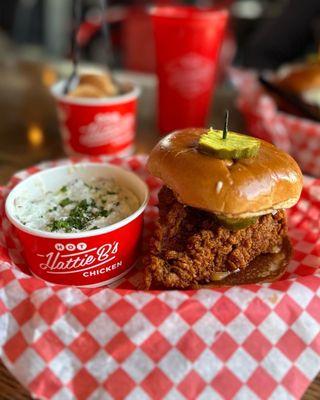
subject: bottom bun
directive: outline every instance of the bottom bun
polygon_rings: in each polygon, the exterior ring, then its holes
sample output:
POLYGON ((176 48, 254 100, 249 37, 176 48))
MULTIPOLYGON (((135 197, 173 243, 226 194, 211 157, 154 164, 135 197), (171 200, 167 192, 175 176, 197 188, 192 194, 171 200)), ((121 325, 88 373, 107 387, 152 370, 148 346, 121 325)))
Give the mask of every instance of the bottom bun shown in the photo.
POLYGON ((211 287, 232 286, 268 282, 272 282, 280 278, 286 271, 293 252, 290 240, 287 236, 283 242, 282 248, 279 252, 274 254, 270 253, 261 255, 257 257, 244 269, 236 273, 232 273, 225 278, 221 280, 199 286, 205 288, 211 287))

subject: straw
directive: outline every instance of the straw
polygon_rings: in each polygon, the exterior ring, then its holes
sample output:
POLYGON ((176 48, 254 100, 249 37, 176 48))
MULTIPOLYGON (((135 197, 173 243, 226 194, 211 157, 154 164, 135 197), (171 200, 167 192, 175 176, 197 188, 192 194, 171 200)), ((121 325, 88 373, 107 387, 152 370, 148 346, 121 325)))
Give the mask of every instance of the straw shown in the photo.
MULTIPOLYGON (((113 55, 111 49, 109 28, 107 22, 106 17, 108 5, 108 0, 100 0, 100 4, 102 16, 101 25, 102 34, 104 39, 107 61, 108 64, 110 58, 111 58, 113 62, 113 55)), ((108 65, 107 64, 107 69, 110 69, 108 65)))
POLYGON ((111 48, 110 39, 110 35, 109 28, 107 23, 106 16, 108 4, 108 0, 100 0, 100 4, 101 8, 102 16, 101 26, 103 38, 104 38, 107 61, 107 69, 110 73, 110 77, 113 84, 119 88, 119 89, 121 93, 121 87, 118 83, 116 79, 114 77, 111 71, 111 69, 108 63, 108 62, 111 58, 111 64, 114 64, 114 60, 113 53, 111 48))
POLYGON ((73 7, 72 11, 73 25, 71 42, 71 46, 72 60, 73 68, 71 74, 67 80, 64 90, 64 94, 67 94, 69 92, 71 84, 75 78, 78 74, 78 67, 80 56, 80 50, 79 46, 77 42, 77 34, 79 27, 81 23, 81 10, 82 0, 73 0, 73 7))

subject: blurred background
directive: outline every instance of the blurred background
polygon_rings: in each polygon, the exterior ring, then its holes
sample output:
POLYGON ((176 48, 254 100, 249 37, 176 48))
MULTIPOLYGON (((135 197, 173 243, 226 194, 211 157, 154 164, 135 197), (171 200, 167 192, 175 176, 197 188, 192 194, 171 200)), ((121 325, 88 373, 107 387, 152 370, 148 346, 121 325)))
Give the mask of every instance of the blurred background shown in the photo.
MULTIPOLYGON (((108 52, 100 50, 106 46, 100 29, 101 17, 100 0, 82 0, 82 20, 79 35, 82 51, 82 59, 97 62, 107 62, 113 67, 149 72, 154 71, 154 60, 153 41, 149 17, 146 12, 151 4, 164 4, 196 5, 200 7, 220 7, 228 8, 231 14, 230 32, 228 38, 238 50, 234 62, 241 65, 256 67, 274 68, 286 61, 303 56, 303 53, 314 51, 320 38, 319 20, 320 4, 318 0, 187 0, 160 0, 156 1, 138 0, 118 0, 104 1, 108 11, 104 17, 109 23, 109 35, 108 52), (273 49, 269 48, 271 42, 273 49)), ((2 61, 13 53, 29 60, 45 58, 52 60, 64 58, 70 56, 70 36, 73 24, 72 17, 72 0, 1 0, 0 5, 0 52, 2 61)))
MULTIPOLYGON (((222 88, 229 87, 225 79, 227 66, 234 65, 258 69, 275 69, 284 63, 305 58, 305 54, 316 53, 320 40, 320 0, 202 0, 168 1, 118 0, 82 0, 81 5, 81 23, 78 30, 78 41, 81 48, 81 63, 102 67, 108 67, 120 74, 122 70, 143 88, 139 106, 138 151, 148 151, 158 136, 145 133, 154 132, 155 64, 155 56, 151 22, 146 10, 153 4, 164 4, 195 5, 201 7, 227 8, 231 15, 220 58, 218 97, 222 88), (101 30, 101 19, 107 22, 107 33, 101 30), (107 10, 102 13, 103 6, 107 10)), ((58 129, 55 106, 47 88, 60 78, 68 76, 71 71, 71 34, 75 25, 72 0, 0 0, 0 163, 1 183, 7 180, 13 169, 21 168, 44 159, 61 157, 63 153, 58 135, 58 129)), ((228 98, 220 98, 215 110, 217 114, 234 96, 229 88, 228 98)), ((236 125, 241 129, 241 121, 236 125)))

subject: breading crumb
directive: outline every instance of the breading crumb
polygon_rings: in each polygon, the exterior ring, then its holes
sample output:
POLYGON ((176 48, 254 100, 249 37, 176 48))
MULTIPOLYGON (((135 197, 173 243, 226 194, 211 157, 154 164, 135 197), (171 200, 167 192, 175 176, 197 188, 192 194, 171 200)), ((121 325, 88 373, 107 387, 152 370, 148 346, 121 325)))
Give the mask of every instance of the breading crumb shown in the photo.
POLYGON ((144 257, 145 275, 145 281, 146 287, 179 288, 188 288, 213 281, 218 272, 227 272, 245 268, 255 258, 261 254, 274 252, 281 247, 283 239, 287 231, 286 218, 284 210, 279 210, 275 215, 269 214, 262 216, 252 225, 244 229, 233 231, 223 227, 219 224, 213 214, 180 204, 170 189, 164 186, 159 193, 159 221, 150 242, 148 254, 144 257))

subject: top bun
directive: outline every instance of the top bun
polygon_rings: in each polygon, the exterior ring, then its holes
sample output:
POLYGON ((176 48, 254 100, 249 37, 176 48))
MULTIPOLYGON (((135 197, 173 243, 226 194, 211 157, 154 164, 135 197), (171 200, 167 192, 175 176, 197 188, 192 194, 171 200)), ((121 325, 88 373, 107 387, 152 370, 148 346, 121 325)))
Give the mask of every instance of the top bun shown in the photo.
POLYGON ((308 90, 313 89, 320 88, 320 64, 308 64, 294 68, 290 72, 286 73, 283 77, 276 79, 276 83, 281 87, 290 91, 297 93, 301 93, 308 90))
POLYGON ((197 150, 198 141, 201 134, 206 133, 205 129, 191 128, 174 132, 166 136, 155 146, 150 155, 147 166, 151 174, 159 178, 173 191, 180 202, 187 205, 217 214, 221 214, 230 217, 241 218, 266 214, 278 209, 291 207, 298 201, 302 188, 302 174, 299 167, 292 157, 269 143, 261 141, 259 152, 255 158, 235 160, 222 160, 202 153, 197 150))

